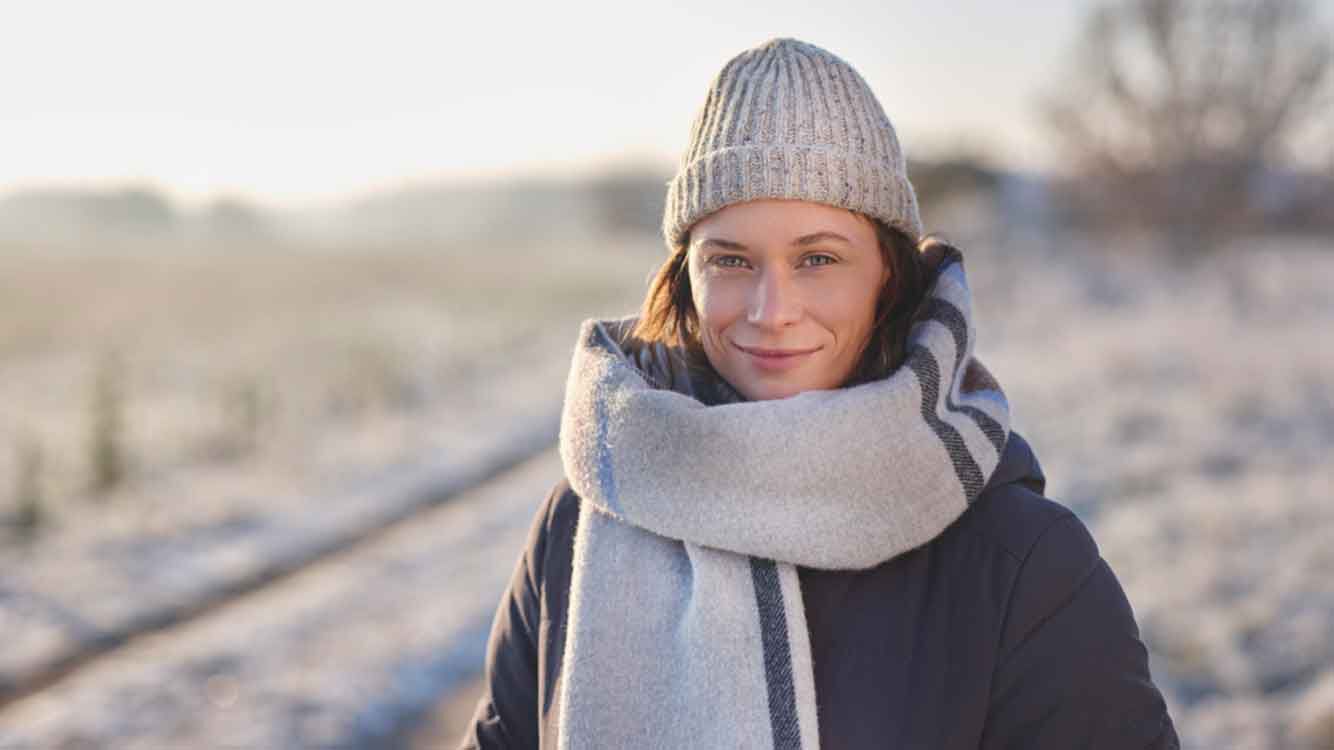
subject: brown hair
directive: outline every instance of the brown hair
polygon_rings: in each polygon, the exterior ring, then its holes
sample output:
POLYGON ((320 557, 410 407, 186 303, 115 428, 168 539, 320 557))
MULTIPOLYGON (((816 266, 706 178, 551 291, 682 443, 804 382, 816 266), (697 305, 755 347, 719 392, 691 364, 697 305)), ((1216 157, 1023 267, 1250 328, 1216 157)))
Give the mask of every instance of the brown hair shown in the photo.
MULTIPOLYGON (((890 278, 881 291, 876 303, 876 318, 870 337, 858 363, 843 387, 885 378, 905 360, 908 333, 933 274, 928 257, 937 256, 949 244, 935 235, 928 235, 915 242, 908 234, 877 219, 861 215, 874 224, 882 259, 890 271, 890 278)), ((699 339, 699 324, 693 301, 688 268, 689 233, 685 234, 653 277, 636 323, 621 344, 633 358, 646 354, 652 362, 658 356, 653 345, 659 342, 669 347, 680 347, 686 354, 688 367, 693 371, 710 368, 699 339)))

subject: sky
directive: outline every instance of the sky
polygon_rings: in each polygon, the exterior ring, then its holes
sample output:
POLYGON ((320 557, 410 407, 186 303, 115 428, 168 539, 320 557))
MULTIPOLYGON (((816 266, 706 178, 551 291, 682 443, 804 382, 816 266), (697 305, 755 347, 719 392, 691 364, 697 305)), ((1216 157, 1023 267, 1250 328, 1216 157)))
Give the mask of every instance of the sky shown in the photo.
POLYGON ((1090 0, 1040 0, 1005 4, 993 0, 729 3, 706 0, 511 3, 495 0, 420 3, 260 2, 49 2, 0 5, 0 193, 31 187, 128 183, 152 185, 188 202, 228 196, 293 207, 415 182, 514 173, 579 174, 629 160, 672 166, 686 145, 690 123, 714 75, 731 56, 775 36, 793 36, 826 48, 856 66, 875 91, 911 158, 971 147, 1005 166, 1040 170, 1053 162, 1034 104, 1071 55, 1090 0))

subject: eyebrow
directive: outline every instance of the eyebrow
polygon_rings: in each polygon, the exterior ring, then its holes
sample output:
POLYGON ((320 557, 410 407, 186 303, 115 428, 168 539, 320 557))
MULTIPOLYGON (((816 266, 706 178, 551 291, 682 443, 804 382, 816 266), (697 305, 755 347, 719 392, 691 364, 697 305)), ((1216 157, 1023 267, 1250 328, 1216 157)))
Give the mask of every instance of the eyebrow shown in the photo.
MULTIPOLYGON (((799 237, 791 244, 795 246, 806 246, 829 240, 840 241, 847 244, 852 244, 846 237, 831 231, 820 231, 799 237)), ((732 250, 748 250, 744 244, 730 240, 719 238, 707 238, 700 241, 699 246, 715 246, 732 250)))

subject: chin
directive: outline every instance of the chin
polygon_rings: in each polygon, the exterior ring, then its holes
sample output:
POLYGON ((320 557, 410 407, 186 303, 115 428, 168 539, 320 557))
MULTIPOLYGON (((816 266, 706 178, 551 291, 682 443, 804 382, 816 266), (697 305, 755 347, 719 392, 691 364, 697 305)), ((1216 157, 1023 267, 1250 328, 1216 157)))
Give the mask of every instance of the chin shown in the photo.
POLYGON ((772 400, 790 397, 812 389, 812 387, 797 383, 765 383, 745 383, 738 390, 750 400, 772 400))

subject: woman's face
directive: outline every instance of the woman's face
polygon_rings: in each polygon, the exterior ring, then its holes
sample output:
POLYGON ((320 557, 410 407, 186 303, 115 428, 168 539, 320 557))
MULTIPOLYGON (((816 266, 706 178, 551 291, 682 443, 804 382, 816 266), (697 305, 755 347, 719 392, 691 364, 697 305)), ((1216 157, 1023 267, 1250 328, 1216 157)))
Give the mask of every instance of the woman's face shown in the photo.
POLYGON ((807 390, 838 388, 850 377, 872 332, 877 297, 890 275, 881 255, 873 222, 841 208, 803 201, 765 199, 730 205, 698 221, 691 230, 688 264, 694 306, 699 320, 702 346, 713 368, 747 399, 762 400, 788 397, 807 390))

